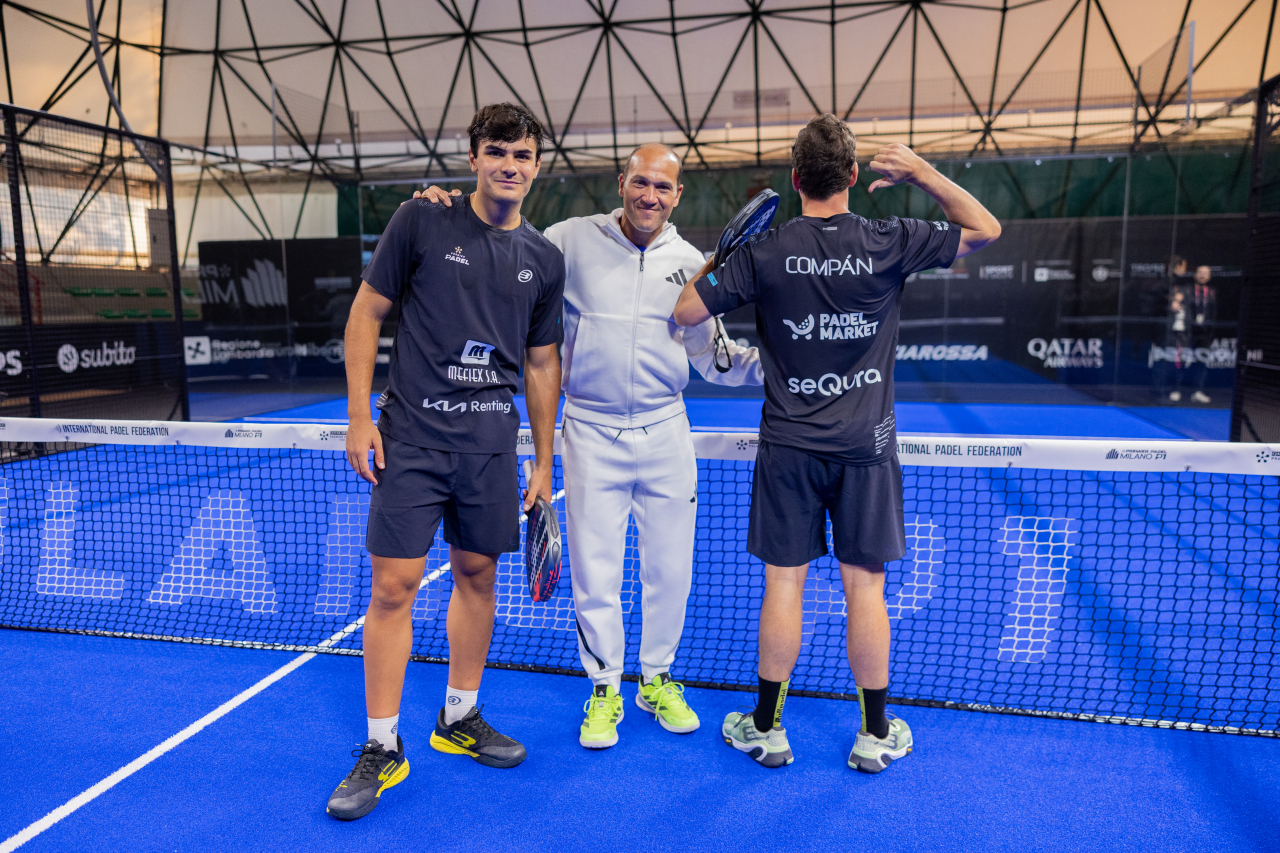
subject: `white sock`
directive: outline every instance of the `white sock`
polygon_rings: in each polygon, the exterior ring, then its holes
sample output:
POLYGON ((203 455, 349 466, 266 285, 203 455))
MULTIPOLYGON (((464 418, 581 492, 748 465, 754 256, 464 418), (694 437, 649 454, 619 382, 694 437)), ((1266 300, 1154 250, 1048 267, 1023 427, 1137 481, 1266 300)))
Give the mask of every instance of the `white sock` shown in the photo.
POLYGON ((379 742, 385 749, 394 751, 398 749, 398 743, 397 739, 399 714, 383 719, 367 718, 368 726, 368 738, 379 742))
POLYGON ((472 691, 464 691, 448 686, 446 693, 446 700, 444 708, 445 724, 450 725, 461 719, 475 707, 479 689, 472 691))

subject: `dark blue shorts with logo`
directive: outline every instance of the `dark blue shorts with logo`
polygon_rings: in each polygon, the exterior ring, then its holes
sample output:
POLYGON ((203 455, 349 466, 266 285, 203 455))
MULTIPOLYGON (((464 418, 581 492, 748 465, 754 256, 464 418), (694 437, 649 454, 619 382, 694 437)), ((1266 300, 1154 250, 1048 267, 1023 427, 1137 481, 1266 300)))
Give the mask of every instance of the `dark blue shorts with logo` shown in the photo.
POLYGON ((442 451, 405 444, 382 432, 382 439, 386 469, 373 471, 379 482, 372 488, 366 546, 370 553, 381 557, 417 559, 428 554, 440 522, 444 520, 444 538, 448 544, 474 553, 500 553, 520 550, 517 453, 483 454, 442 451))
POLYGON ((851 564, 885 563, 902 558, 906 553, 901 469, 896 454, 881 462, 866 466, 846 465, 817 457, 801 450, 761 440, 757 454, 748 529, 747 550, 768 564, 785 567, 803 565, 828 553, 826 522, 829 513, 836 560, 851 564))

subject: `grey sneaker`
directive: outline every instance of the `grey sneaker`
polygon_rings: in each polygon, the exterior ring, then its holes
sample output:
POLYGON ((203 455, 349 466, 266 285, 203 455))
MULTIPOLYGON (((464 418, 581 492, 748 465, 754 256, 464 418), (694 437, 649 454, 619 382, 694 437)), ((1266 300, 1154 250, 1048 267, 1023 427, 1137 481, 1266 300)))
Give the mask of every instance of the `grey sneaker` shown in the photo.
POLYGON ((865 731, 860 731, 848 759, 848 766, 867 773, 877 773, 883 770, 893 761, 903 757, 913 750, 913 739, 909 726, 902 720, 889 714, 890 725, 888 735, 883 740, 865 731))
POLYGON ((722 734, 726 743, 747 754, 763 766, 773 768, 789 765, 795 760, 789 746, 785 729, 777 727, 762 735, 755 727, 752 712, 747 712, 732 712, 727 715, 722 725, 722 734))

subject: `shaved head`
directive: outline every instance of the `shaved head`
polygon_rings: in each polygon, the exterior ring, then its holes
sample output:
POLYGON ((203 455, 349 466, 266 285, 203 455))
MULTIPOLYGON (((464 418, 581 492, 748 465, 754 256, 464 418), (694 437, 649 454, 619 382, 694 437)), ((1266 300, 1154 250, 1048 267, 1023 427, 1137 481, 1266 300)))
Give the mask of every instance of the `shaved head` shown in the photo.
POLYGON ((666 157, 670 157, 676 167, 675 182, 679 184, 682 173, 682 165, 680 157, 673 147, 662 143, 645 143, 635 148, 629 156, 625 174, 630 172, 632 168, 642 162, 650 162, 666 157))
POLYGON ((625 172, 619 176, 618 194, 623 201, 623 216, 620 225, 625 236, 642 249, 648 246, 663 229, 675 207, 679 204, 682 187, 680 183, 681 165, 679 156, 672 147, 659 143, 648 143, 635 148, 628 159, 625 172))

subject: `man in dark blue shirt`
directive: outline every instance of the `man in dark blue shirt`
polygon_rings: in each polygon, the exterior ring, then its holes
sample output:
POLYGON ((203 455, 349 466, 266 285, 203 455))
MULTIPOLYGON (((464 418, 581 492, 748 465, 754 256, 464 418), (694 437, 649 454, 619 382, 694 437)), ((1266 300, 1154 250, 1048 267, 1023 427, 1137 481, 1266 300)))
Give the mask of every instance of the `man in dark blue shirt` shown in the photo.
POLYGON ((759 622, 759 699, 754 713, 730 713, 721 728, 726 741, 767 767, 784 766, 793 760, 781 719, 789 678, 801 648, 804 585, 810 561, 826 554, 826 520, 829 513, 846 598, 848 653, 863 716, 848 765, 874 773, 911 751, 911 731, 904 721, 886 716, 890 628, 883 596, 884 564, 905 555, 901 473, 896 455, 893 376, 903 282, 913 272, 949 264, 998 238, 1000 225, 978 202, 902 145, 881 148, 869 167, 884 176, 869 191, 906 182, 923 189, 941 206, 945 222, 891 218, 871 222, 848 212, 848 189, 857 181, 856 141, 849 127, 829 114, 811 120, 793 145, 793 184, 802 199, 802 215, 749 241, 726 259, 715 258, 685 286, 674 315, 677 324, 690 326, 748 303, 755 304, 766 390, 749 521, 748 550, 766 563, 766 589, 759 622))
POLYGON ((438 751, 469 756, 490 767, 514 767, 526 757, 523 745, 497 732, 481 717, 476 701, 494 623, 494 582, 498 554, 520 548, 516 443, 520 418, 512 400, 522 363, 536 461, 524 502, 527 510, 537 495, 551 499, 552 447, 560 382, 558 347, 562 340, 563 254, 520 216, 520 206, 538 172, 543 134, 538 121, 522 107, 502 103, 480 109, 470 125, 470 164, 477 177, 477 191, 450 207, 421 200, 402 205, 392 217, 366 270, 347 325, 346 346, 350 422, 346 450, 351 466, 372 485, 367 541, 373 568, 371 602, 363 626, 365 684, 369 734, 355 767, 330 798, 327 811, 340 819, 358 819, 375 807, 382 792, 409 775, 398 727, 401 693, 412 642, 411 608, 423 576, 426 556, 443 519, 454 585, 448 609, 449 671, 447 692, 430 743, 438 751), (400 304, 401 316, 376 427, 368 406, 380 324, 394 303, 400 304))

